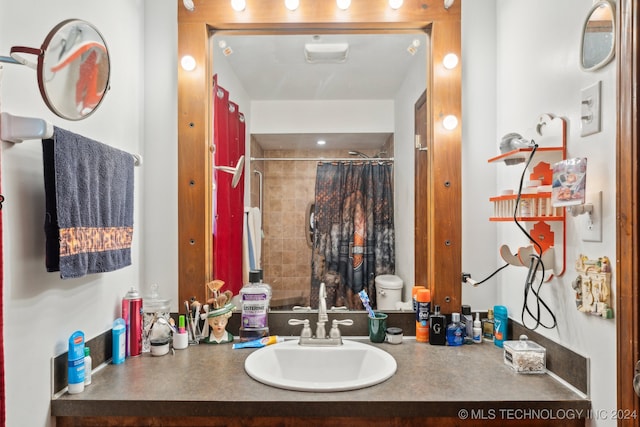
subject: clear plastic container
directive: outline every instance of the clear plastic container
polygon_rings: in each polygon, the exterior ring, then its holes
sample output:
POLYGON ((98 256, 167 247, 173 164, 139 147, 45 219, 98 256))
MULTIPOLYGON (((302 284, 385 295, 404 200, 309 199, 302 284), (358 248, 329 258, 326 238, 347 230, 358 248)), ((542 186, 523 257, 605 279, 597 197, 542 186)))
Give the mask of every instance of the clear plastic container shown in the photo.
POLYGON ((546 349, 535 342, 525 339, 521 339, 517 341, 506 341, 503 343, 504 353, 504 362, 518 373, 533 374, 541 374, 546 372, 546 349))
POLYGON ((167 339, 171 336, 171 331, 168 325, 170 318, 170 299, 159 299, 157 283, 151 286, 151 292, 150 297, 143 299, 143 327, 142 352, 151 352, 151 340, 163 339, 167 339), (157 324, 160 317, 167 321, 159 325, 157 324))

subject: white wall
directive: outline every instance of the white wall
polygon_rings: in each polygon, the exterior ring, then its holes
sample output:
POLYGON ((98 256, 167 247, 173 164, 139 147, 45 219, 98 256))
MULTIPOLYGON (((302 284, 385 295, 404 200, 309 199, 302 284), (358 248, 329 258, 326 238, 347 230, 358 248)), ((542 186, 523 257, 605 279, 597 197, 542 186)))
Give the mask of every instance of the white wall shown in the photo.
MULTIPOLYGON (((141 282, 144 290, 149 290, 151 284, 158 284, 160 297, 171 299, 171 307, 173 311, 178 311, 178 198, 177 189, 178 185, 177 102, 177 9, 175 0, 144 0, 144 98, 143 119, 146 151, 143 165, 141 169, 145 186, 144 201, 142 205, 144 209, 144 235, 140 246, 144 247, 142 269, 145 279, 141 282)), ((180 125, 187 126, 183 121, 180 125)))
MULTIPOLYGON (((463 63, 466 67, 463 96, 465 133, 463 137, 465 173, 478 179, 484 176, 481 187, 487 186, 495 194, 500 188, 514 188, 514 176, 519 176, 522 167, 497 165, 497 180, 492 184, 493 173, 487 173, 486 158, 497 155, 500 137, 509 132, 517 132, 528 138, 536 138, 534 131, 539 114, 550 113, 567 119, 567 157, 588 157, 587 192, 603 190, 603 239, 601 243, 583 242, 577 229, 578 219, 568 216, 566 223, 567 246, 566 273, 542 286, 541 295, 558 318, 558 327, 549 331, 539 327, 538 332, 590 358, 591 394, 594 410, 616 410, 616 322, 589 316, 576 311, 571 283, 577 274, 573 267, 578 254, 584 254, 592 258, 607 256, 613 261, 616 257, 615 202, 616 79, 615 62, 596 72, 583 72, 579 67, 580 36, 583 22, 593 2, 589 0, 484 0, 463 3, 463 35, 469 33, 464 42, 463 63), (483 19, 469 20, 465 16, 478 16, 485 9, 496 9, 496 61, 495 80, 488 75, 485 81, 496 85, 495 102, 488 89, 480 97, 475 65, 481 64, 476 51, 489 52, 487 60, 493 60, 491 40, 476 37, 487 22, 483 19), (588 137, 580 137, 580 90, 598 81, 602 80, 602 132, 588 137), (491 154, 472 160, 470 149, 484 143, 491 154), (494 118, 485 110, 496 107, 494 118), (495 125, 495 135, 490 134, 495 125)), ((492 242, 496 265, 503 265, 497 251, 503 243, 529 244, 512 223, 480 223, 485 215, 473 219, 464 217, 464 261, 490 247, 483 239, 470 239, 471 234, 467 227, 486 227, 496 232, 497 242, 492 242)), ((519 321, 523 302, 523 289, 526 272, 524 268, 508 267, 484 290, 493 296, 497 289, 496 302, 506 305, 512 318, 519 321)), ((480 206, 481 200, 472 199, 469 183, 465 180, 463 207, 480 206)), ((615 425, 615 420, 591 420, 592 425, 615 425)), ((613 300, 615 302, 615 271, 613 272, 613 300)), ((490 267, 481 268, 483 274, 490 267)))
POLYGON ((395 123, 394 140, 394 210, 396 241, 396 273, 403 281, 404 285, 402 301, 411 301, 411 290, 414 284, 415 272, 414 240, 415 221, 414 176, 415 166, 414 162, 415 144, 414 136, 415 132, 415 104, 426 89, 427 63, 426 58, 425 61, 415 61, 406 76, 395 98, 394 107, 394 119, 395 123))
MULTIPOLYGON (((67 337, 76 329, 83 329, 89 338, 107 330, 119 312, 120 297, 134 284, 146 291, 151 283, 159 283, 162 296, 172 299, 172 311, 177 309, 177 159, 176 6, 174 0, 113 0, 105 4, 68 0, 50 5, 46 2, 0 0, 0 55, 6 55, 12 45, 39 46, 50 28, 63 19, 76 16, 94 23, 107 39, 112 57, 111 91, 98 112, 83 122, 66 122, 49 113, 40 98, 32 69, 5 64, 0 89, 0 109, 16 114, 43 117, 56 124, 144 156, 144 165, 136 171, 136 208, 133 265, 117 272, 61 281, 55 273, 45 273, 43 226, 44 199, 40 142, 35 141, 16 146, 2 142, 2 193, 7 199, 2 211, 3 218, 6 378, 8 425, 50 426, 50 359, 65 350, 67 337)), ((615 189, 615 76, 613 63, 598 73, 582 73, 577 66, 579 31, 592 0, 477 0, 463 2, 463 269, 479 279, 500 263, 496 248, 506 236, 502 226, 488 222, 488 197, 505 183, 486 159, 496 154, 499 136, 511 131, 530 132, 539 114, 548 111, 569 118, 568 156, 589 156, 589 183, 604 189, 615 189), (598 79, 603 80, 603 132, 586 138, 579 137, 579 89, 598 79), (496 18, 490 14, 497 3, 496 18), (491 27, 496 21, 495 40, 491 27)), ((568 218, 567 274, 549 284, 547 295, 559 317, 560 328, 545 334, 591 358, 592 397, 594 409, 611 410, 615 408, 615 322, 582 316, 574 309, 570 287, 572 261, 578 253, 615 258, 615 196, 611 190, 604 193, 603 243, 582 243, 577 236, 573 219, 568 218)), ((521 291, 512 284, 524 282, 524 272, 511 268, 481 288, 463 290, 463 301, 483 309, 494 301, 506 304, 512 313, 519 312, 521 291)))
MULTIPOLYGON (((131 285, 142 285, 142 268, 145 228, 143 205, 145 190, 142 168, 135 168, 135 208, 132 265, 116 272, 91 275, 76 279, 61 280, 58 273, 47 273, 44 264, 44 196, 41 141, 28 141, 17 145, 2 143, 2 193, 6 198, 2 211, 3 220, 4 278, 4 336, 7 426, 42 426, 53 425, 49 413, 51 394, 51 358, 66 351, 68 337, 79 328, 90 338, 110 329, 112 321, 120 313, 120 299, 131 285)), ((4 71, 0 85, 0 109, 18 115, 44 118, 56 125, 133 153, 146 154, 144 149, 143 106, 144 88, 143 79, 144 39, 143 0, 115 0, 103 3, 72 0, 56 2, 0 0, 0 55, 7 55, 13 45, 39 47, 47 34, 58 22, 70 18, 81 18, 93 23, 106 39, 111 55, 111 88, 97 113, 80 122, 70 122, 59 118, 48 111, 39 94, 35 71, 23 66, 3 64, 4 71)))
MULTIPOLYGON (((488 201, 490 196, 495 195, 496 166, 488 163, 488 159, 499 153, 496 132, 496 14, 495 1, 463 1, 462 15, 462 132, 462 271, 470 274, 474 280, 480 281, 488 277, 496 268, 497 241, 496 236, 496 224, 487 222, 492 213, 492 206, 488 201)), ((466 284, 462 284, 462 302, 471 306, 473 310, 486 310, 496 303, 498 278, 494 277, 475 287, 466 284)))
POLYGON ((358 133, 363 132, 372 133, 381 132, 379 133, 393 132, 394 127, 393 118, 393 112, 394 104, 392 100, 315 101, 311 100, 293 101, 259 101, 253 100, 251 104, 252 119, 251 124, 251 132, 256 134, 265 133, 358 133))

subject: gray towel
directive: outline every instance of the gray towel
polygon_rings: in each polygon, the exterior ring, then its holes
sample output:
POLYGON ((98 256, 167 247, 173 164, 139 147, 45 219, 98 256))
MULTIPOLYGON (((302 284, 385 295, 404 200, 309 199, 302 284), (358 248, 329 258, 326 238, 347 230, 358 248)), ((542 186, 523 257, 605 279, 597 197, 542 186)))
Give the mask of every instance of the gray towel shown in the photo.
POLYGON ((45 226, 47 271, 60 271, 61 278, 73 278, 95 273, 117 270, 131 264, 131 248, 133 228, 134 157, 130 154, 90 139, 56 127, 52 139, 42 140, 43 152, 46 207, 45 226))

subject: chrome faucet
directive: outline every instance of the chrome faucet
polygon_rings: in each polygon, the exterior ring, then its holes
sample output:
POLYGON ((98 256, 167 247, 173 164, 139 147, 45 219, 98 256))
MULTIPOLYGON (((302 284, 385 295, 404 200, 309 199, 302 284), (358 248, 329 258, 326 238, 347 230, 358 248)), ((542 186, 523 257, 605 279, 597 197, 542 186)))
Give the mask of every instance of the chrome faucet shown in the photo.
POLYGON ((321 282, 319 289, 319 295, 318 318, 316 330, 316 338, 326 338, 325 323, 328 322, 328 318, 326 302, 326 287, 324 282, 321 282))
POLYGON ((338 346, 342 344, 341 334, 338 325, 344 325, 348 326, 353 325, 353 319, 347 319, 341 320, 333 319, 332 326, 328 336, 326 332, 325 325, 328 321, 326 301, 326 290, 325 283, 321 283, 319 291, 318 320, 316 326, 316 331, 315 336, 312 336, 309 320, 291 319, 287 322, 291 325, 303 325, 303 329, 300 335, 299 345, 329 346, 338 346))

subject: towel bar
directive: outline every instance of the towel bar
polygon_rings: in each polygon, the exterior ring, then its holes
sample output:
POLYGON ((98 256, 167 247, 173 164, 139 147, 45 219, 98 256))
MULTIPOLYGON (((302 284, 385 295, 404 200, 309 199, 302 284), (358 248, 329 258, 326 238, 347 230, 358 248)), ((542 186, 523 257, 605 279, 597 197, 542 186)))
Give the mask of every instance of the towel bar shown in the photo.
MULTIPOLYGON (((3 111, 0 115, 0 140, 15 143, 20 143, 26 140, 51 138, 53 135, 53 125, 43 119, 27 117, 15 116, 3 111)), ((142 163, 142 156, 138 154, 132 154, 135 166, 140 166, 142 163)))

